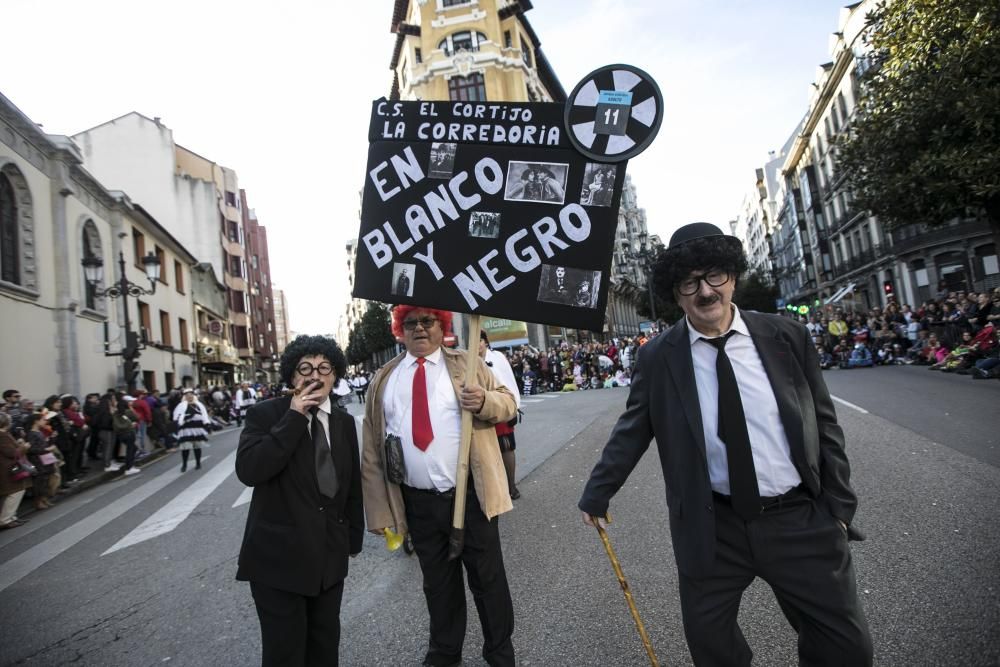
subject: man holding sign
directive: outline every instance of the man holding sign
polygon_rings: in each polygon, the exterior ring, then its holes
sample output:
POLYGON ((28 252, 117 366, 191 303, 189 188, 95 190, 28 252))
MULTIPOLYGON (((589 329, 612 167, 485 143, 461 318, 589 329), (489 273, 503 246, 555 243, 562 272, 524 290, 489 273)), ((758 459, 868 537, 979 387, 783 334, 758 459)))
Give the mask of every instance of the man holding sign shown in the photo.
POLYGON ((484 634, 483 656, 491 666, 513 666, 513 607, 503 562, 497 516, 513 508, 494 425, 511 420, 517 411, 514 395, 496 381, 479 356, 441 347, 445 333, 451 329, 452 312, 401 304, 393 309, 391 329, 407 350, 385 365, 371 381, 372 400, 367 401, 363 432, 362 478, 368 529, 381 536, 387 527, 401 535, 409 533, 420 563, 430 620, 430 641, 423 665, 460 665, 466 628, 466 607, 462 568, 464 564, 484 634), (460 559, 448 560, 460 445, 461 417, 463 409, 474 415, 469 465, 472 473, 465 510, 464 545, 460 559), (477 363, 476 386, 463 386, 467 363, 477 363))

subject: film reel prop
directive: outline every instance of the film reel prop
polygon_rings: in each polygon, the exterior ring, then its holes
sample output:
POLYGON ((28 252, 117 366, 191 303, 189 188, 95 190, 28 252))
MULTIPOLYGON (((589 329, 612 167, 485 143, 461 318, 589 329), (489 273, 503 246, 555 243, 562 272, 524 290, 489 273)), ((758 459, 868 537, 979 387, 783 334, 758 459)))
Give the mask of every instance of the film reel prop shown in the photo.
POLYGON ((647 73, 631 65, 617 64, 600 68, 587 75, 573 90, 566 103, 564 118, 570 140, 577 150, 588 158, 601 162, 620 162, 630 159, 645 150, 658 133, 663 117, 663 99, 658 85, 647 73))

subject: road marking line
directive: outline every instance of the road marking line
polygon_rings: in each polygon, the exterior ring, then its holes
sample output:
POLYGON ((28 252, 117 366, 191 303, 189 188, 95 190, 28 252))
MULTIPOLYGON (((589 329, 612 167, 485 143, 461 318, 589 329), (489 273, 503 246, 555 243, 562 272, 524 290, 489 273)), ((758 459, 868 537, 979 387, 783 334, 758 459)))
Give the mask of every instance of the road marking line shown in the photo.
POLYGON ((232 506, 234 508, 250 502, 252 497, 253 487, 246 487, 242 492, 240 496, 232 506))
POLYGON ((197 506, 234 472, 236 452, 235 450, 223 460, 150 517, 138 527, 100 555, 106 555, 118 550, 140 543, 172 531, 192 513, 197 506))
POLYGON ((840 403, 859 412, 863 414, 871 414, 867 410, 857 405, 831 394, 831 398, 835 401, 840 403))
POLYGON ((106 525, 176 480, 176 476, 169 474, 160 474, 128 494, 55 535, 31 548, 0 566, 0 593, 4 590, 106 525))
POLYGON ((544 399, 532 399, 522 398, 521 401, 522 404, 531 404, 540 403, 544 402, 544 399))

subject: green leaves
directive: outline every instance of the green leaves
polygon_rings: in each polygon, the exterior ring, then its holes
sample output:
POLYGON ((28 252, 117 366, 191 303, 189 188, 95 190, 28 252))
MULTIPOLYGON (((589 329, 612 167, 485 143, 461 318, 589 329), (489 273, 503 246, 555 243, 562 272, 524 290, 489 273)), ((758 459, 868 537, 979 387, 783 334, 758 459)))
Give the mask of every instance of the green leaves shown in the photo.
POLYGON ((969 210, 991 211, 1000 192, 1000 0, 895 0, 880 3, 867 18, 868 30, 864 41, 872 48, 873 65, 861 78, 861 96, 849 133, 838 139, 838 170, 844 173, 859 205, 871 211, 890 227, 914 223, 941 224, 969 210))
POLYGON ((389 310, 384 304, 376 302, 369 302, 368 308, 362 318, 350 332, 346 355, 349 363, 354 365, 366 363, 372 356, 393 346, 396 342, 391 330, 391 319, 389 310))

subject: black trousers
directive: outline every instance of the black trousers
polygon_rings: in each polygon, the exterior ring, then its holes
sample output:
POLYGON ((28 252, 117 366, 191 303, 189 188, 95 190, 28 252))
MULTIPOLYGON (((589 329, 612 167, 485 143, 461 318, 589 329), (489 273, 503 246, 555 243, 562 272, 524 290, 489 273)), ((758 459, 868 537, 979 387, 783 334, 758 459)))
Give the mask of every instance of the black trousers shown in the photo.
POLYGON ((343 580, 316 596, 304 596, 270 587, 256 582, 250 582, 251 591, 254 599, 261 627, 262 647, 262 667, 337 666, 339 661, 340 620, 339 616, 343 592, 343 580))
POLYGON ((453 510, 453 497, 403 487, 407 521, 414 549, 418 557, 423 575, 423 587, 430 618, 430 639, 425 665, 452 665, 461 659, 466 630, 467 611, 462 569, 464 565, 484 636, 483 657, 491 667, 514 666, 515 662, 511 638, 514 626, 513 606, 503 562, 497 517, 487 521, 473 487, 470 483, 466 504, 464 536, 464 548, 460 559, 449 561, 447 557, 453 510))
POLYGON ((695 666, 750 666, 752 653, 737 623, 737 614, 743 592, 757 576, 770 585, 784 614, 797 633, 800 666, 820 665, 867 666, 872 665, 872 645, 865 616, 857 595, 855 575, 846 533, 821 501, 804 495, 766 510, 751 522, 744 522, 725 501, 717 499, 714 506, 716 521, 716 559, 712 573, 706 578, 696 579, 680 574, 679 585, 685 633, 695 666))

